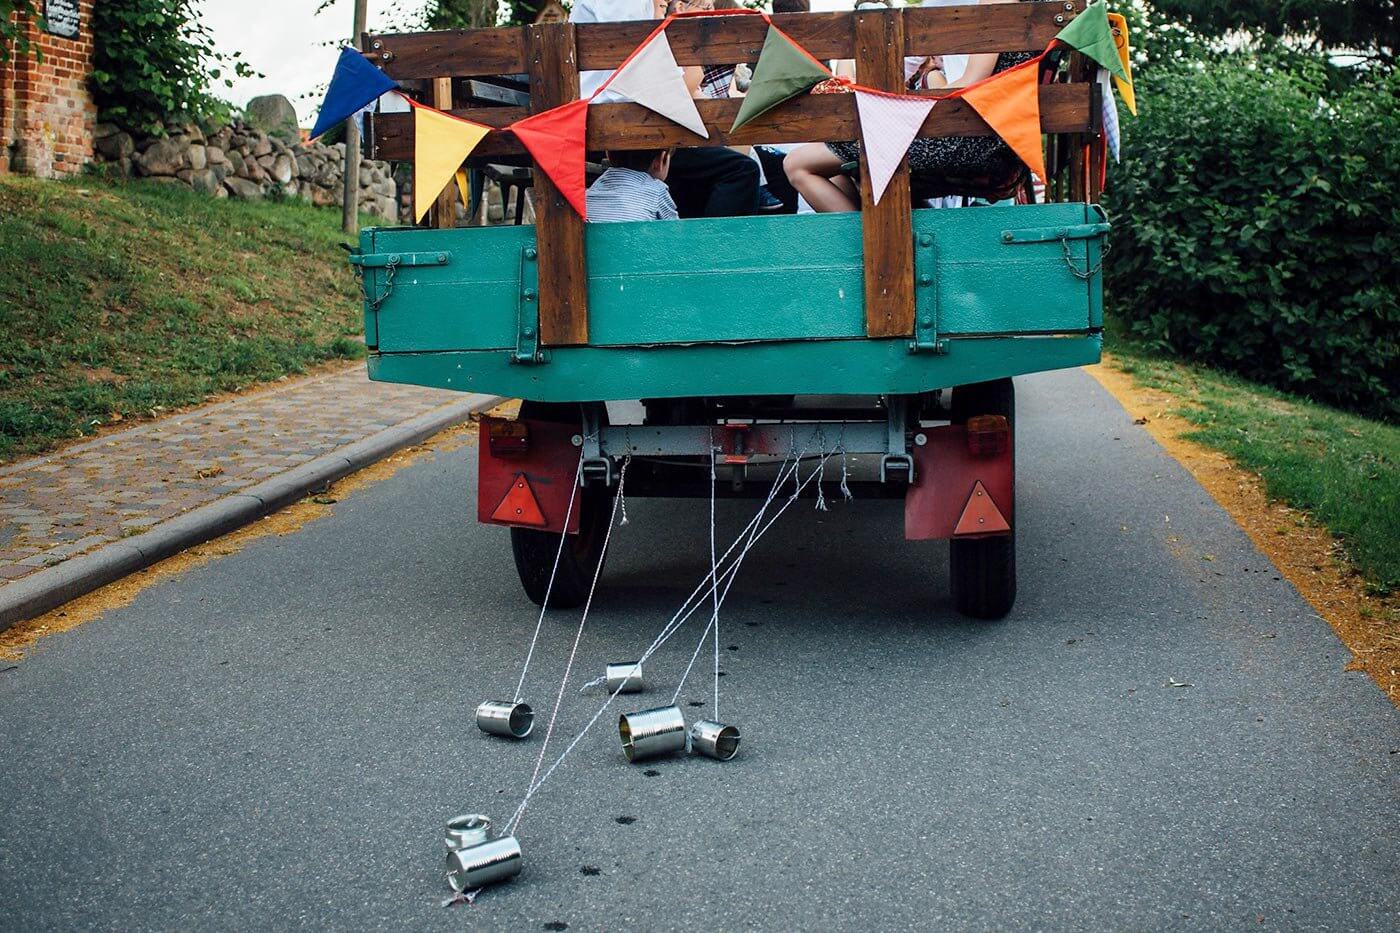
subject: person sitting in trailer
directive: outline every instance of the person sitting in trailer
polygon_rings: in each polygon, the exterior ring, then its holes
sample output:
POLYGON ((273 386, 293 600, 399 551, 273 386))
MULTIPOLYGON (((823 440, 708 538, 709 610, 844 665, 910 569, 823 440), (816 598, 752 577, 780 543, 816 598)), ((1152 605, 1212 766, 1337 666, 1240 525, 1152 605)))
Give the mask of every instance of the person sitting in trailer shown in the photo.
MULTIPOLYGON (((916 137, 907 153, 911 176, 939 176, 986 179, 1003 179, 1018 173, 1022 164, 1013 151, 996 135, 966 137, 916 137)), ((859 144, 851 141, 809 144, 793 150, 784 159, 784 168, 791 184, 817 212, 857 211, 861 208, 859 194, 846 171, 847 166, 859 159, 859 144)), ((969 55, 959 81, 960 85, 966 86, 1031 60, 1036 55, 1031 52, 1005 52, 998 54, 969 55)), ((928 84, 939 87, 945 82, 929 67, 921 66, 916 72, 928 84)), ((927 60, 929 66, 940 64, 937 59, 927 60)))
MULTIPOLYGON (((677 148, 671 155, 667 183, 681 218, 702 217, 745 216, 755 213, 758 205, 759 170, 757 164, 745 156, 726 147, 703 146, 677 148)), ((659 19, 665 15, 666 3, 653 0, 578 0, 572 9, 571 20, 574 24, 652 19, 659 19)), ((608 71, 588 71, 580 73, 580 94, 586 98, 599 88, 609 76, 608 71)), ((703 96, 698 89, 702 74, 700 67, 684 68, 692 96, 703 96)), ((626 99, 608 89, 597 99, 601 103, 626 99)))
POLYGON ((644 150, 616 150, 607 152, 609 167, 586 191, 588 222, 615 222, 678 219, 677 208, 665 183, 673 150, 648 149, 644 150))

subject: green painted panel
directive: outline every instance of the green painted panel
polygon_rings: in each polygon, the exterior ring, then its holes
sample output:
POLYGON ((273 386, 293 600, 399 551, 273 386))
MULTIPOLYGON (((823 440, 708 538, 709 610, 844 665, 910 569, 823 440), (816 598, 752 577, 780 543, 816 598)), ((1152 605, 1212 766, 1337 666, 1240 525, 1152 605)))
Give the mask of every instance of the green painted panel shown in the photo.
POLYGON ((753 344, 624 348, 586 347, 554 349, 548 364, 511 365, 503 353, 492 351, 392 354, 371 356, 368 370, 372 379, 548 401, 606 400, 717 395, 842 394, 908 394, 985 380, 1098 362, 1102 337, 1094 335, 1053 337, 968 338, 949 341, 947 354, 909 353, 907 340, 832 340, 753 344))
MULTIPOLYGON (((864 338, 860 215, 850 213, 589 225, 587 229, 591 343, 598 347, 698 343, 864 338)), ((1006 244, 1001 235, 1008 229, 1084 224, 1087 208, 1080 203, 915 211, 915 236, 932 238, 934 280, 919 293, 920 311, 935 301, 939 334, 1082 333, 1094 326, 1100 281, 1083 282, 1070 272, 1060 241, 1006 244)), ((437 230, 406 228, 371 230, 361 239, 367 253, 450 251, 453 260, 445 266, 402 267, 396 271, 393 292, 366 324, 383 352, 507 349, 514 346, 520 254, 534 234, 528 226, 437 230)), ((1070 240, 1071 258, 1084 269, 1097 241, 1070 240)), ((383 293, 387 270, 371 269, 365 274, 374 294, 383 293)))

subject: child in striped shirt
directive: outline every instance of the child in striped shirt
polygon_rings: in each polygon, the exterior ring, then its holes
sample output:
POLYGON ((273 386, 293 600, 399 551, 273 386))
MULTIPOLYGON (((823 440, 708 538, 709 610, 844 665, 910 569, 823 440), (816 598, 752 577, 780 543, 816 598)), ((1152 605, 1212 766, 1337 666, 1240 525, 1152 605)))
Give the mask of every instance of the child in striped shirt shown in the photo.
POLYGON ((609 222, 672 219, 678 219, 677 208, 665 183, 670 165, 671 150, 622 150, 606 152, 610 167, 588 188, 586 196, 587 218, 589 222, 609 222))

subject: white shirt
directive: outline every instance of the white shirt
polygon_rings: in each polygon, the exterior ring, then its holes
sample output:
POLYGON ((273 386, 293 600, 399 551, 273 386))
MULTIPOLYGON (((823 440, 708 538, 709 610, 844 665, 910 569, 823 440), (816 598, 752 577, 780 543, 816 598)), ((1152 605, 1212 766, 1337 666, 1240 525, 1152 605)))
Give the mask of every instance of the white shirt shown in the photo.
MULTIPOLYGON (((656 19, 653 0, 575 0, 569 19, 574 23, 591 23, 656 19)), ((603 84, 611 71, 586 71, 580 73, 580 97, 586 99, 603 84)), ((621 101, 627 99, 608 90, 595 101, 601 103, 621 101)))

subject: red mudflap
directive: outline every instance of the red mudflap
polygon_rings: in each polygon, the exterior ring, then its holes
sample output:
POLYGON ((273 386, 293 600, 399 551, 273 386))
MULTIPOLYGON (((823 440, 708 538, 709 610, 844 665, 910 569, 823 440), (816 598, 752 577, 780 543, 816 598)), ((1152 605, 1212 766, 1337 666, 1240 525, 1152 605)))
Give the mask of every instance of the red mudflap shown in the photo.
MULTIPOLYGON (((509 444, 509 453, 492 455, 489 430, 493 423, 501 423, 504 419, 482 418, 479 433, 478 519, 482 523, 521 527, 557 532, 563 530, 580 454, 579 448, 573 445, 572 438, 579 430, 578 426, 533 420, 520 422, 528 428, 528 442, 522 452, 518 443, 509 444)), ((569 518, 567 532, 578 533, 582 498, 575 496, 574 509, 569 518)), ((511 434, 518 437, 518 429, 511 434)))
POLYGON ((1013 457, 1014 436, 1010 438, 1005 451, 993 456, 977 456, 969 451, 964 425, 946 425, 923 430, 928 440, 923 447, 914 447, 915 483, 906 494, 905 535, 908 540, 948 539, 954 537, 974 537, 1005 530, 1014 522, 1013 457), (976 494, 979 484, 988 501, 982 501, 976 494))

